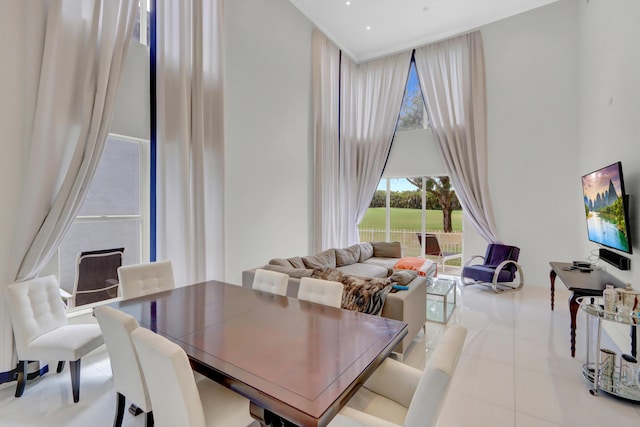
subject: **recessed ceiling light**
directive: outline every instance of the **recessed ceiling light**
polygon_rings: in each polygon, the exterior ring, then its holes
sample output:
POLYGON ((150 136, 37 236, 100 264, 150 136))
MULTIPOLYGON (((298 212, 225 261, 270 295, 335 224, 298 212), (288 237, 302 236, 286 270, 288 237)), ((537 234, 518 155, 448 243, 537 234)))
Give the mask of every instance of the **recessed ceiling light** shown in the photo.
POLYGON ((373 28, 371 26, 367 26, 366 29, 368 31, 369 31, 373 28))
POLYGON ((352 4, 351 3, 350 1, 346 1, 346 5, 348 6, 352 4))

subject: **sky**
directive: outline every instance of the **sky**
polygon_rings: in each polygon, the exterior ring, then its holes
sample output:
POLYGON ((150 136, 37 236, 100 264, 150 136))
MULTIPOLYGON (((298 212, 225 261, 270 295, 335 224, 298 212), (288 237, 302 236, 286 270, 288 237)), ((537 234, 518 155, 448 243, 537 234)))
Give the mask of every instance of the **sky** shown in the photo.
POLYGON ((593 201, 598 193, 603 193, 609 189, 609 181, 611 180, 619 197, 621 194, 621 187, 620 176, 618 170, 618 164, 616 163, 587 175, 582 178, 583 188, 584 194, 593 201))
MULTIPOLYGON (((414 185, 410 183, 404 178, 391 178, 391 191, 414 191, 418 189, 414 185)), ((386 178, 381 179, 377 190, 386 190, 386 178)))

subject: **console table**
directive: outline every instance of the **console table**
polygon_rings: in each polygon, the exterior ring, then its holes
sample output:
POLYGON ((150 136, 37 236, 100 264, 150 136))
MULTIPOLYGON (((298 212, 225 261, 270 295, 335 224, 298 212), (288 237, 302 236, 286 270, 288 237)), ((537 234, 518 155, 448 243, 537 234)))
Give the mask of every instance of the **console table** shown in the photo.
MULTIPOLYGON (((578 298, 586 296, 601 296, 604 290, 606 285, 612 285, 617 288, 625 288, 626 284, 605 271, 599 270, 593 270, 589 272, 584 272, 576 269, 572 269, 572 263, 554 262, 550 262, 551 269, 550 274, 551 310, 554 310, 555 280, 557 275, 565 285, 572 293, 569 299, 569 306, 571 318, 571 356, 575 358, 575 340, 576 318, 579 305, 578 298)), ((634 328, 632 334, 632 347, 634 354, 636 346, 634 328)))

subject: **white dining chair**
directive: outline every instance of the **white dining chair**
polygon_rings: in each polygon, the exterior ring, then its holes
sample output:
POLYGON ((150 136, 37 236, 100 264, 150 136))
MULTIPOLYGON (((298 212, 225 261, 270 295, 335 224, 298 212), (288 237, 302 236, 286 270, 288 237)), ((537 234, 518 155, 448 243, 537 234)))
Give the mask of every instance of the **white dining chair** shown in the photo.
POLYGON ((81 358, 104 343, 100 327, 95 324, 68 324, 65 307, 60 295, 57 280, 53 275, 40 278, 14 283, 7 287, 6 302, 13 328, 16 350, 19 362, 17 370, 18 380, 15 396, 20 398, 24 391, 27 379, 27 366, 29 361, 58 361, 57 372, 60 373, 64 368, 65 362, 69 360, 73 399, 77 403, 79 398, 81 358))
POLYGON ((167 260, 133 265, 123 266, 118 269, 118 275, 123 299, 128 299, 163 291, 170 290, 175 288, 175 283, 171 261, 167 260))
POLYGON ((339 308, 341 307, 342 296, 344 287, 342 283, 314 278, 308 277, 302 277, 300 280, 300 284, 298 294, 298 299, 339 308))
POLYGON ((217 426, 248 426, 255 420, 250 416, 248 399, 204 377, 196 381, 187 356, 182 348, 164 337, 144 328, 140 327, 132 332, 132 338, 139 357, 153 408, 155 427, 189 426, 194 427, 217 426))
POLYGON ((350 400, 329 425, 331 427, 385 426, 392 427, 430 427, 436 424, 440 410, 444 401, 466 338, 467 330, 458 324, 447 330, 441 339, 432 355, 428 360, 425 371, 418 370, 393 359, 387 358, 350 400))
POLYGON ((253 280, 252 287, 253 289, 283 296, 286 296, 289 277, 287 274, 269 270, 261 269, 257 269, 253 280))
POLYGON ((99 306, 94 309, 94 313, 103 334, 111 365, 116 396, 116 414, 114 420, 114 427, 121 427, 127 398, 131 400, 145 414, 147 427, 154 426, 151 404, 138 357, 130 334, 139 327, 138 321, 130 315, 108 306, 99 306))

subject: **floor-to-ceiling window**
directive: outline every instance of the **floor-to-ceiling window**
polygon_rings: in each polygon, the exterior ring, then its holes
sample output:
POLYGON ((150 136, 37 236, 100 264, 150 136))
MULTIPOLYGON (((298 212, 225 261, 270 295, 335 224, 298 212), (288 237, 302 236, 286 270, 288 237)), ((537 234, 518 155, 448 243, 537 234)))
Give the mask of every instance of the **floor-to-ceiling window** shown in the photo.
MULTIPOLYGON (((462 253, 462 210, 449 180, 444 171, 429 124, 428 116, 419 87, 415 68, 412 63, 396 132, 391 150, 384 172, 369 208, 359 226, 361 241, 381 240, 401 242, 405 256, 422 256, 424 252, 417 234, 435 234, 443 252, 462 253)), ((460 263, 453 259, 452 264, 460 263)))

